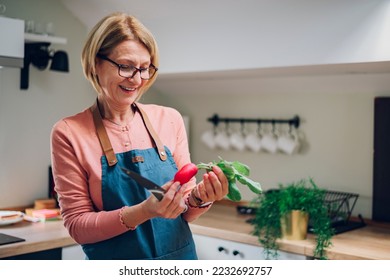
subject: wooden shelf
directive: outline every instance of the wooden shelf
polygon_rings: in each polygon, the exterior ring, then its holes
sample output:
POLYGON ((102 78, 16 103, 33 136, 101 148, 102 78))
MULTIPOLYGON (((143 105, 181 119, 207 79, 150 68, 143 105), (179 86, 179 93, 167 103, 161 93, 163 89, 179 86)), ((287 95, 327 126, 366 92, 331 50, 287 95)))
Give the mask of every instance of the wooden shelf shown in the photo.
POLYGON ((50 36, 48 35, 44 35, 29 33, 25 33, 24 37, 26 43, 39 42, 44 42, 56 44, 65 44, 67 43, 67 39, 66 38, 50 36))
POLYGON ((259 78, 282 77, 307 76, 339 75, 346 74, 363 74, 386 73, 390 73, 390 61, 379 61, 375 62, 347 63, 334 64, 312 65, 287 66, 283 67, 274 67, 250 69, 227 70, 200 72, 176 73, 159 73, 159 79, 164 81, 181 80, 218 80, 243 79, 259 78))
POLYGON ((376 62, 346 63, 339 64, 307 65, 263 68, 228 70, 201 72, 169 73, 160 72, 153 87, 158 91, 168 95, 193 94, 205 93, 212 94, 230 94, 235 95, 243 93, 254 94, 266 93, 270 94, 272 93, 276 94, 285 92, 296 93, 308 93, 313 92, 326 94, 328 92, 341 93, 388 92, 389 88, 388 77, 390 70, 390 61, 378 61, 376 62))

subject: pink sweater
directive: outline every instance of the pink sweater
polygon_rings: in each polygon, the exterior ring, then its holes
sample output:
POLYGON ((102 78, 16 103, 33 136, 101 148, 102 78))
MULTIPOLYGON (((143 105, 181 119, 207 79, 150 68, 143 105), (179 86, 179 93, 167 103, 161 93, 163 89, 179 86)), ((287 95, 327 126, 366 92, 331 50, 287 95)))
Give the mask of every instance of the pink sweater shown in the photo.
MULTIPOLYGON (((103 154, 96 132, 91 111, 87 109, 82 112, 73 116, 62 119, 53 126, 51 138, 52 164, 56 191, 59 197, 59 202, 65 226, 74 240, 80 244, 93 243, 108 239, 121 234, 128 230, 120 221, 120 209, 109 211, 102 211, 101 177, 102 173, 100 159, 103 154)), ((153 105, 138 104, 147 114, 162 143, 169 148, 179 169, 185 164, 190 162, 190 157, 186 132, 183 120, 179 112, 171 108, 153 105)), ((137 112, 132 120, 124 127, 119 126, 107 120, 103 121, 115 153, 121 153, 135 149, 145 149, 154 147, 142 120, 141 115, 137 112)), ((208 209, 190 208, 184 215, 185 220, 192 221, 208 209)), ((189 193, 196 183, 194 179, 186 184, 186 193, 189 193)))

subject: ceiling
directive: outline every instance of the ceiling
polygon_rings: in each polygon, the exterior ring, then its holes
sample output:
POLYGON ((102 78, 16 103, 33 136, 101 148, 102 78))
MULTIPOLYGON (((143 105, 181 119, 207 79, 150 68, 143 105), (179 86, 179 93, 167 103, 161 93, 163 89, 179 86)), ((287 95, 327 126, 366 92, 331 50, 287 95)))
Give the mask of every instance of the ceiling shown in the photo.
POLYGON ((81 1, 77 0, 61 0, 66 8, 77 18, 83 23, 90 29, 99 19, 103 17, 109 13, 116 11, 121 11, 128 12, 132 10, 136 11, 137 13, 141 13, 144 8, 142 6, 146 6, 145 1, 130 1, 112 0, 108 1, 102 0, 85 0, 81 1), (141 6, 138 3, 143 3, 141 6), (137 2, 138 2, 137 4, 132 4, 137 2))
MULTIPOLYGON (((60 0, 70 12, 90 29, 96 24, 99 19, 112 12, 122 11, 135 16, 145 24, 149 22, 163 21, 165 19, 179 18, 184 19, 188 17, 193 18, 205 13, 206 12, 212 13, 220 10, 222 6, 226 9, 235 10, 235 8, 243 8, 241 3, 236 3, 239 1, 231 0, 215 0, 211 2, 206 0, 198 0, 195 2, 187 0, 150 0, 146 1, 132 0, 73 0, 60 0), (207 7, 206 11, 204 7, 207 7)), ((258 0, 248 0, 246 4, 255 4, 256 6, 258 0)), ((262 3, 272 1, 270 0, 261 0, 262 3)))
MULTIPOLYGON (((215 79, 221 77, 237 77, 237 71, 229 72, 223 71, 231 69, 261 69, 261 76, 272 77, 292 73, 305 74, 354 73, 370 72, 379 73, 388 72, 388 36, 384 36, 389 27, 388 15, 390 6, 388 0, 332 0, 322 1, 300 0, 279 1, 271 0, 199 0, 195 1, 185 0, 61 0, 64 6, 89 30, 103 17, 113 12, 121 11, 135 16, 150 29, 159 43, 161 57, 160 66, 162 65, 160 74, 185 73, 190 72, 190 76, 179 77, 194 79, 193 73, 202 72, 194 78, 215 79), (330 68, 285 68, 285 66, 314 65, 330 64, 334 65, 330 68), (341 63, 360 62, 346 67, 337 65, 341 63), (363 62, 384 61, 386 64, 369 64, 363 62), (240 58, 232 62, 225 57, 235 56, 240 58), (176 62, 188 60, 188 56, 192 58, 189 64, 176 62), (213 71, 214 75, 210 77, 207 71, 213 71), (219 69, 223 72, 215 74, 219 69)), ((245 77, 259 77, 259 71, 241 72, 245 77)))

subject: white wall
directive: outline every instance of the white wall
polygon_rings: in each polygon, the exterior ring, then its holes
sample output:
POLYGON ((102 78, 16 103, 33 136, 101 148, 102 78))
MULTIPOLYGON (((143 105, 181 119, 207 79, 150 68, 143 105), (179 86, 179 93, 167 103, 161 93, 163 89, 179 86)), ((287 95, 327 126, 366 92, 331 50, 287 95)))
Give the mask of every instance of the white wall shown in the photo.
MULTIPOLYGON (((371 217, 372 200, 373 146, 373 108, 375 96, 390 96, 389 73, 384 74, 336 75, 277 77, 241 79, 208 79, 160 80, 156 85, 154 95, 161 95, 164 104, 178 108, 184 114, 190 116, 190 126, 192 159, 195 163, 216 160, 220 156, 228 160, 240 160, 252 167, 252 177, 261 183, 264 189, 275 188, 280 183, 288 183, 302 179, 312 177, 319 186, 331 190, 356 193, 360 195, 354 214, 360 213, 366 218, 371 217), (212 124, 206 120, 216 113, 221 117, 248 118, 292 118, 295 114, 299 115, 302 121, 299 129, 305 138, 305 145, 300 154, 291 156, 280 154, 255 153, 247 151, 241 152, 234 151, 210 150, 200 140, 201 133, 212 128, 212 124)), ((251 200, 254 196, 246 188, 240 186, 245 200, 251 200)), ((251 130, 257 129, 254 125, 246 127, 251 130)), ((234 130, 239 126, 232 126, 234 130)))
MULTIPOLYGON (((384 73, 368 73, 352 74, 354 70, 330 72, 320 75, 313 74, 309 68, 302 74, 284 72, 280 75, 263 76, 256 70, 249 72, 247 77, 239 71, 226 72, 226 77, 220 70, 258 69, 271 67, 385 61, 390 61, 389 33, 390 29, 390 2, 381 0, 371 1, 334 0, 328 1, 293 0, 289 1, 263 1, 232 1, 214 2, 196 6, 184 1, 179 4, 180 14, 172 14, 169 4, 165 7, 167 13, 164 19, 151 19, 141 13, 159 41, 161 52, 161 77, 154 87, 158 95, 164 96, 164 104, 179 108, 182 113, 190 116, 192 157, 195 162, 217 159, 218 155, 231 160, 237 159, 252 165, 254 178, 263 184, 265 189, 311 176, 319 185, 328 189, 358 193, 360 197, 353 214, 361 213, 365 217, 371 217, 372 200, 373 110, 374 96, 390 96, 390 71, 388 63, 384 73), (303 153, 292 157, 277 155, 217 151, 211 151, 200 142, 200 134, 212 126, 205 120, 215 113, 228 117, 288 118, 298 114, 303 120, 300 130, 305 134, 307 143, 303 153), (187 72, 188 75, 173 74, 187 72)), ((243 188, 244 199, 250 199, 254 196, 243 188)))
POLYGON ((35 1, 23 0, 2 0, 2 4, 6 5, 7 9, 5 16, 19 18, 43 23, 48 22, 54 22, 56 36, 67 38, 68 42, 66 45, 52 45, 52 49, 64 49, 69 54, 70 73, 61 73, 48 70, 40 71, 30 65, 29 90, 19 90, 20 70, 9 68, 0 69, 0 194, 0 208, 30 205, 35 199, 48 197, 48 167, 50 163, 50 133, 52 125, 62 117, 79 111, 93 102, 95 95, 90 89, 82 74, 80 60, 81 49, 86 33, 86 28, 65 9, 58 1, 42 0, 35 1))

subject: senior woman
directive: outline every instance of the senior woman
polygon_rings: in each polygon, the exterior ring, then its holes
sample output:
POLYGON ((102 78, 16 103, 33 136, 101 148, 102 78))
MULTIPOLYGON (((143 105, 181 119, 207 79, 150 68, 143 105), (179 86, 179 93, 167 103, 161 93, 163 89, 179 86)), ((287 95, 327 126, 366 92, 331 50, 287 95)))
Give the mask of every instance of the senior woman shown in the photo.
POLYGON ((100 20, 89 34, 82 52, 82 64, 85 75, 97 92, 96 102, 90 107, 77 114, 60 120, 53 126, 51 138, 52 163, 55 186, 64 223, 72 238, 81 245, 88 259, 197 259, 193 238, 188 223, 194 220, 207 211, 214 201, 222 199, 228 193, 228 182, 222 171, 216 166, 211 172, 204 174, 201 182, 197 183, 195 178, 183 186, 172 180, 176 171, 186 164, 191 162, 186 132, 182 117, 176 109, 152 104, 142 104, 138 101, 156 79, 159 64, 157 44, 151 32, 139 21, 134 17, 123 13, 113 13, 100 20), (166 192, 161 202, 123 172, 122 168, 132 170, 162 186, 166 192))

